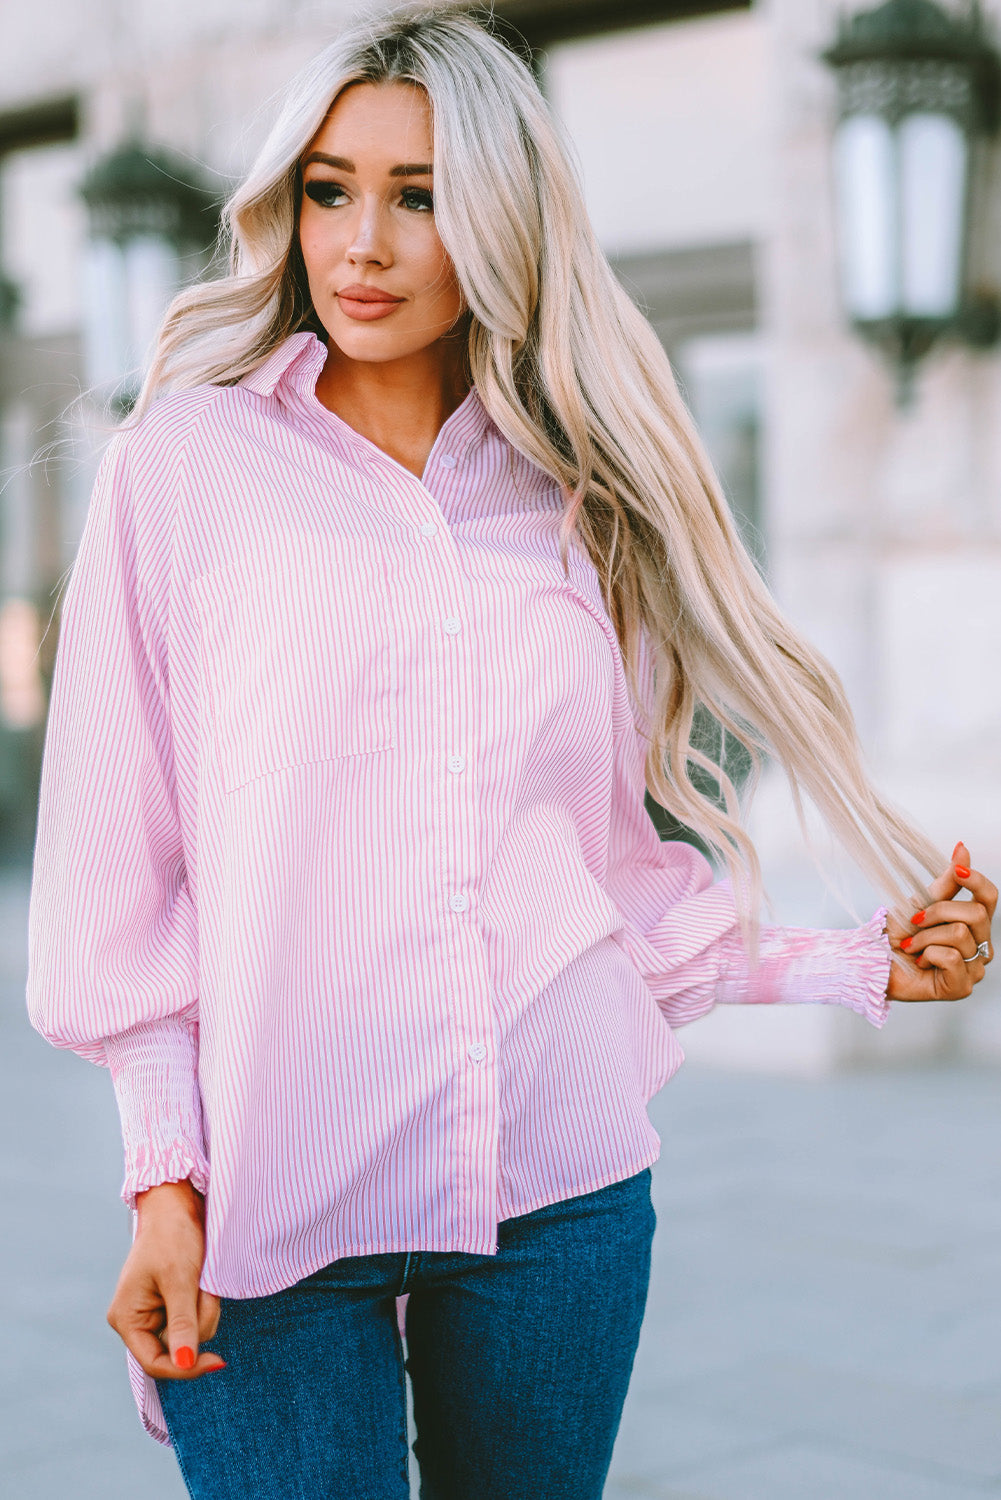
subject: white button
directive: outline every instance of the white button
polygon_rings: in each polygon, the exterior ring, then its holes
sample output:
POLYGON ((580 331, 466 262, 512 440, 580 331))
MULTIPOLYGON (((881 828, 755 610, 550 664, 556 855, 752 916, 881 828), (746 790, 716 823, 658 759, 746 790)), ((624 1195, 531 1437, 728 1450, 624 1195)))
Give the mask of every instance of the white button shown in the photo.
POLYGON ((447 469, 453 469, 457 465, 457 460, 454 455, 446 453, 442 455, 440 460, 441 466, 447 469))
POLYGON ((453 617, 447 617, 443 623, 443 627, 446 633, 453 636, 459 633, 461 629, 461 624, 459 620, 453 617))
POLYGON ((468 896, 464 893, 459 892, 452 895, 449 899, 449 905, 452 910, 456 912, 460 912, 464 911, 468 908, 469 902, 468 896))
POLYGON ((438 528, 436 524, 432 522, 426 522, 421 524, 419 529, 422 535, 426 537, 431 537, 436 535, 438 528))
POLYGON ((464 756, 455 755, 449 756, 447 764, 449 771, 453 773, 458 773, 464 770, 466 763, 464 756))
POLYGON ((477 1062, 481 1061, 485 1058, 487 1050, 486 1046, 481 1043, 475 1043, 469 1047, 468 1052, 471 1059, 477 1062))

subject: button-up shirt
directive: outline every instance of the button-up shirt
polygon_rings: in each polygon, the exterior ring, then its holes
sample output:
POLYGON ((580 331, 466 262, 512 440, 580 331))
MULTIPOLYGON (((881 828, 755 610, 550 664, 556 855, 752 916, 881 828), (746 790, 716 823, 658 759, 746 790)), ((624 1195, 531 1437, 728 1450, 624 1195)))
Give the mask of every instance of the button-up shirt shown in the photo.
MULTIPOLYGON (((688 843, 661 843, 644 806, 644 706, 632 696, 595 568, 579 542, 560 563, 561 494, 557 483, 510 446, 472 389, 440 429, 420 479, 323 406, 314 392, 327 349, 309 332, 291 337, 233 387, 203 386, 160 399, 140 422, 116 435, 102 463, 64 605, 45 750, 29 924, 29 1003, 32 1022, 48 1039, 111 1069, 124 1129, 126 1202, 146 1186, 189 1177, 206 1195, 205 1289, 230 1298, 274 1293, 341 1256, 411 1249, 495 1252, 499 1220, 624 1179, 655 1160, 659 1144, 644 1107, 683 1059, 673 1028, 724 1001, 817 1001, 844 1004, 882 1024, 889 957, 881 913, 862 929, 828 932, 764 928, 760 965, 747 965, 730 887, 688 843)), ((154 1387, 133 1369, 148 1427, 163 1439, 154 1387)))

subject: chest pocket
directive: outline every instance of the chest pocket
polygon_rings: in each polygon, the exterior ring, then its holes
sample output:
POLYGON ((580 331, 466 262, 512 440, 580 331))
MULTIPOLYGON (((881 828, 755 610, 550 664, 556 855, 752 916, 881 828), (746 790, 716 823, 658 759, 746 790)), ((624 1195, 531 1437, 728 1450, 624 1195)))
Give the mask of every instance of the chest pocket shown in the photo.
POLYGON ((395 657, 383 570, 377 554, 367 555, 364 543, 308 538, 299 547, 252 553, 194 581, 191 594, 202 629, 202 666, 224 788, 229 792, 258 777, 293 767, 385 750, 395 744, 395 657))

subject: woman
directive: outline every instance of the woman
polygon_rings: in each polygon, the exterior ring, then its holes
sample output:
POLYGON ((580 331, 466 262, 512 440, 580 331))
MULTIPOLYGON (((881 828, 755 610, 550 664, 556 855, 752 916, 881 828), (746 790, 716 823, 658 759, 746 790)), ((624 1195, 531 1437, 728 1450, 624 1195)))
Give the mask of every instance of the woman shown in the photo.
POLYGON ((394 16, 339 40, 298 78, 256 165, 232 200, 233 274, 180 295, 169 311, 137 411, 105 456, 66 601, 46 749, 31 910, 29 1000, 35 1026, 111 1070, 122 1115, 128 1202, 138 1226, 108 1317, 125 1342, 146 1427, 174 1445, 191 1495, 394 1499, 407 1495, 404 1382, 394 1300, 404 1293, 423 1494, 439 1500, 600 1496, 642 1319, 653 1225, 648 1173, 659 1147, 644 1107, 683 1056, 671 1029, 722 1002, 839 1002, 882 1025, 890 1001, 960 998, 984 977, 996 892, 959 845, 949 866, 866 782, 849 713, 832 670, 784 622, 743 551, 653 333, 619 288, 594 241, 572 171, 528 68, 472 19, 424 11, 394 16), (755 930, 758 866, 725 775, 718 801, 701 796, 688 771, 707 764, 689 742, 698 703, 757 754, 767 748, 897 905, 933 871, 924 911, 899 922, 882 911, 858 931, 755 930), (645 787, 728 863, 737 894, 688 843, 659 843, 643 804, 645 787))

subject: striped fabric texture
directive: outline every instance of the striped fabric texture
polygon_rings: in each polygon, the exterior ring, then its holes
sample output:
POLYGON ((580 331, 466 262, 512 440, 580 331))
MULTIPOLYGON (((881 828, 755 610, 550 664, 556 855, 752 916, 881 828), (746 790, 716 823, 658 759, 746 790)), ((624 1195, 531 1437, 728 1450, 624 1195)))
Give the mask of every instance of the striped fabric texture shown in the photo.
MULTIPOLYGON (((144 1186, 189 1177, 206 1195, 205 1289, 230 1298, 274 1293, 341 1256, 414 1248, 493 1253, 498 1220, 629 1177, 653 1161, 660 1147, 644 1106, 683 1060, 674 1029, 722 1002, 810 1001, 846 1005, 882 1025, 890 960, 882 913, 855 931, 764 930, 762 963, 751 973, 740 943, 732 892, 689 845, 660 842, 643 805, 643 707, 632 699, 595 570, 579 544, 559 562, 560 495, 556 483, 507 444, 473 389, 442 427, 420 480, 320 404, 314 390, 327 349, 303 332, 233 388, 206 386, 164 398, 106 451, 66 595, 45 749, 30 910, 28 1002, 32 1024, 51 1042, 110 1068, 123 1123, 126 1203, 144 1186)), ((155 1388, 132 1368, 147 1428, 165 1441, 155 1388)))

